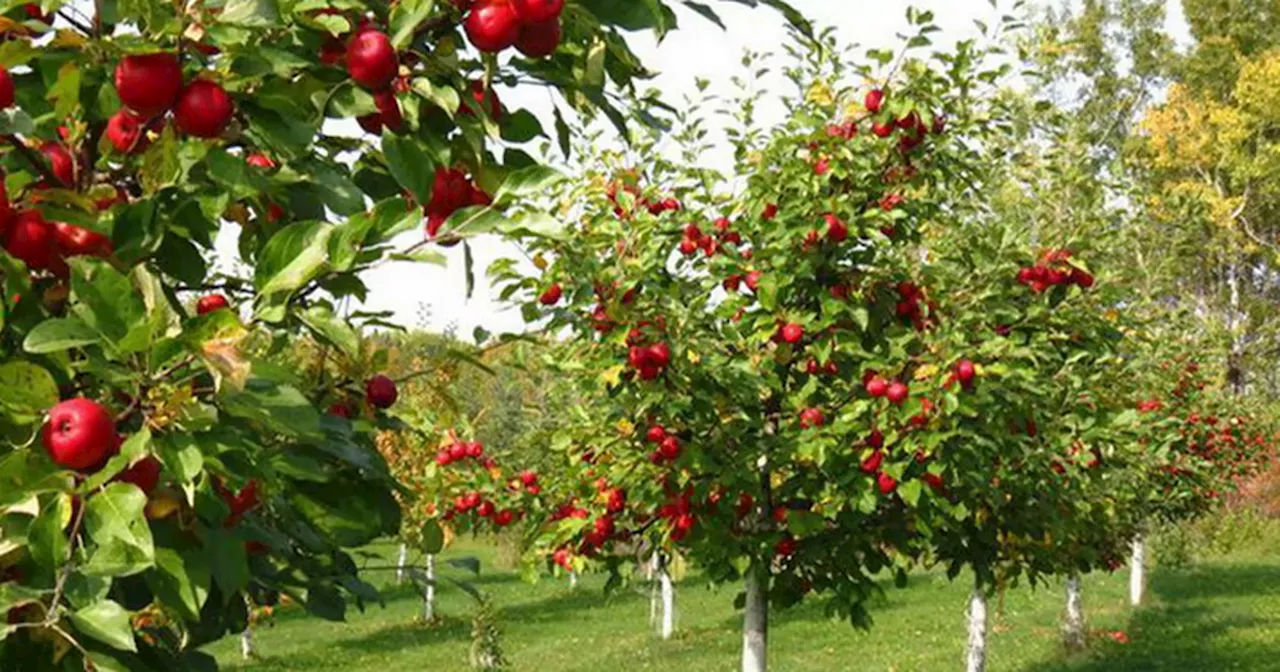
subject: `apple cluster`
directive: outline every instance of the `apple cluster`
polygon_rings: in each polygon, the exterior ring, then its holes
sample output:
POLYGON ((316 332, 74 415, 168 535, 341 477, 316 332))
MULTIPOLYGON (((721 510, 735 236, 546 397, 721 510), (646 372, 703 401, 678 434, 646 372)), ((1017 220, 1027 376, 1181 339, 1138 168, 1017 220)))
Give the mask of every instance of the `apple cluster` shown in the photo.
POLYGON ((440 236, 442 225, 458 210, 466 207, 489 205, 492 201, 490 195, 478 187, 461 168, 440 167, 435 170, 431 200, 422 207, 427 218, 426 231, 429 238, 436 239, 440 235, 439 243, 446 246, 456 244, 458 238, 449 236, 440 236))
POLYGON ((106 134, 116 151, 127 154, 139 151, 146 146, 145 129, 159 130, 164 122, 165 115, 171 111, 176 128, 182 133, 201 138, 214 138, 222 135, 234 115, 235 107, 232 98, 220 84, 205 78, 196 78, 184 84, 182 66, 176 54, 167 51, 125 56, 117 65, 114 75, 115 88, 123 106, 109 119, 106 134))
POLYGON ((1074 284, 1083 289, 1088 289, 1093 286, 1095 278, 1085 270, 1070 263, 1071 251, 1063 249, 1045 251, 1035 265, 1019 269, 1017 276, 1018 283, 1028 286, 1036 295, 1052 287, 1074 284))

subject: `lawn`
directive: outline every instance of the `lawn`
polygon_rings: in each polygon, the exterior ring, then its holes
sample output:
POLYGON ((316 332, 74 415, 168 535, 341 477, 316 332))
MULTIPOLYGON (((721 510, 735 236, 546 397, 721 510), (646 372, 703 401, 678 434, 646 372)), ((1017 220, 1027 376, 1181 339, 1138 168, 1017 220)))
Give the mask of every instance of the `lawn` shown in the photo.
MULTIPOLYGON (((1001 612, 995 616, 989 647, 990 671, 1057 672, 1280 670, 1280 558, 1260 552, 1239 552, 1184 570, 1152 571, 1148 604, 1135 612, 1126 607, 1127 573, 1093 575, 1084 579, 1086 611, 1093 634, 1090 653, 1067 660, 1061 651, 1057 627, 1062 605, 1061 585, 1007 591, 1001 612), (1123 630, 1131 642, 1117 644, 1106 634, 1123 630)), ((709 588, 692 575, 679 585, 679 633, 671 642, 658 641, 648 626, 649 602, 641 587, 606 597, 601 576, 586 576, 573 591, 566 581, 546 578, 536 584, 525 583, 514 573, 493 570, 494 547, 473 541, 458 546, 445 556, 477 555, 485 568, 478 582, 500 608, 504 650, 514 670, 592 671, 666 670, 736 670, 740 639, 740 614, 733 610, 734 588, 709 588)), ((259 661, 242 662, 235 637, 209 647, 225 670, 433 670, 467 670, 472 598, 447 583, 440 587, 439 608, 444 621, 429 629, 418 621, 422 602, 413 589, 387 586, 386 606, 350 613, 345 624, 311 618, 295 606, 277 611, 275 626, 258 631, 259 661)), ((873 607, 875 626, 865 633, 824 617, 819 602, 773 614, 770 636, 770 667, 781 672, 819 670, 924 671, 960 669, 965 633, 964 617, 968 585, 963 576, 953 583, 938 573, 915 574, 905 590, 886 586, 886 596, 873 607)), ((387 545, 375 549, 390 557, 393 548, 387 545)))

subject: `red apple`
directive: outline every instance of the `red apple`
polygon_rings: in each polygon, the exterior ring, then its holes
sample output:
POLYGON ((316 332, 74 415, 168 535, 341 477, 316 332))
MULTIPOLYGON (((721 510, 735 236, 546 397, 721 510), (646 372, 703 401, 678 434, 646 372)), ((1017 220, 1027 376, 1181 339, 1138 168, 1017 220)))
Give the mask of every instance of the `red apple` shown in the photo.
POLYGON ((561 20, 557 17, 541 22, 525 24, 520 30, 515 46, 520 53, 529 58, 533 59, 544 58, 554 53, 562 40, 561 20))
POLYGON ((383 127, 381 114, 376 112, 371 114, 359 116, 356 119, 361 128, 367 132, 374 135, 380 135, 383 127))
POLYGON ((531 470, 524 470, 518 475, 521 482, 526 488, 534 486, 538 480, 538 474, 531 470))
POLYGON ((652 425, 646 433, 646 440, 651 443, 659 444, 666 438, 667 434, 665 428, 660 425, 652 425))
POLYGON ((131 153, 144 150, 148 144, 145 136, 144 121, 126 108, 122 108, 109 118, 105 132, 113 147, 120 153, 131 153))
POLYGON ((54 237, 53 230, 37 210, 19 211, 9 224, 5 249, 13 256, 21 260, 32 270, 49 268, 55 257, 54 237))
POLYGON ((781 336, 784 341, 790 344, 795 344, 802 340, 804 336, 804 330, 802 326, 796 323, 786 323, 781 329, 781 336))
POLYGON ((885 495, 893 493, 896 489, 898 484, 896 479, 890 475, 882 472, 877 477, 877 486, 880 492, 885 495))
POLYGON ((872 114, 879 113, 882 108, 883 102, 885 95, 882 89, 873 89, 866 94, 864 100, 864 107, 872 114))
POLYGON ((273 169, 276 167, 276 163, 269 157, 262 153, 254 153, 246 156, 246 162, 248 165, 263 169, 273 169))
POLYGON ((228 308, 229 303, 226 297, 220 294, 212 294, 203 297, 198 301, 196 309, 198 315, 204 315, 217 310, 228 308))
POLYGON ((885 395, 893 404, 901 405, 905 400, 909 393, 908 386, 899 381, 894 381, 888 385, 885 395))
POLYGON ((83 470, 102 464, 116 445, 115 423, 111 415, 97 402, 83 398, 74 398, 60 403, 52 408, 43 430, 42 438, 44 446, 56 464, 72 469, 83 470))
POLYGON ((76 168, 74 159, 65 146, 58 142, 48 141, 41 145, 40 150, 48 159, 52 174, 65 186, 70 187, 75 184, 76 176, 76 168))
POLYGON ((400 133, 404 130, 402 113, 394 93, 390 88, 374 92, 373 98, 379 113, 381 125, 394 133, 400 133))
POLYGON ((192 136, 204 138, 213 138, 221 135, 230 122, 234 112, 234 103, 222 86, 209 80, 194 80, 182 91, 174 111, 174 119, 179 130, 192 136))
POLYGON ((961 359, 955 366, 955 375, 960 384, 966 388, 971 386, 976 375, 976 368, 973 362, 966 359, 961 359))
POLYGON ((522 23, 512 0, 478 0, 464 21, 464 29, 471 44, 478 50, 484 52, 496 53, 512 46, 518 38, 522 23))
POLYGON ((99 233, 74 225, 62 222, 52 222, 55 247, 64 257, 83 256, 104 256, 109 254, 113 251, 111 242, 107 237, 99 233))
POLYGON ((827 236, 828 240, 834 243, 842 242, 847 239, 849 232, 847 225, 835 215, 829 213, 823 216, 827 224, 827 236))
POLYGON ((884 454, 881 450, 876 450, 862 461, 860 465, 860 470, 864 473, 869 474, 873 474, 879 471, 884 459, 884 454))
POLYGON ((514 521, 515 516, 513 512, 507 508, 495 514, 493 520, 494 524, 500 527, 505 527, 514 521))
POLYGON ((351 79, 364 88, 377 91, 388 87, 397 74, 399 65, 396 52, 388 36, 377 29, 366 29, 356 32, 347 45, 346 58, 346 66, 351 79))
POLYGON ((674 460, 678 458, 681 452, 681 445, 679 439, 674 436, 667 436, 662 442, 658 451, 662 458, 668 460, 674 460))
POLYGON ((0 108, 7 108, 12 106, 15 101, 15 87, 11 75, 6 67, 0 65, 0 108))
POLYGON ((174 106, 182 89, 182 68, 175 54, 165 52, 125 56, 115 68, 114 80, 118 95, 122 103, 141 117, 148 118, 158 116, 174 106))
POLYGON ((539 296, 539 301, 542 305, 551 306, 559 302, 562 296, 562 287, 557 283, 553 283, 539 296))
POLYGON ((385 375, 379 374, 368 380, 366 384, 366 396, 370 404, 379 409, 386 409, 395 403, 398 397, 398 392, 395 382, 385 375))
POLYGON ((814 428, 823 426, 825 423, 825 418, 821 410, 817 408, 804 408, 799 415, 799 423, 802 428, 814 428))
POLYGON ((155 490, 159 483, 162 466, 160 462, 156 457, 149 455, 117 475, 113 480, 118 482, 133 483, 148 496, 155 490))
POLYGON ((520 20, 528 24, 544 22, 560 18, 564 5, 564 0, 514 0, 512 4, 520 20))

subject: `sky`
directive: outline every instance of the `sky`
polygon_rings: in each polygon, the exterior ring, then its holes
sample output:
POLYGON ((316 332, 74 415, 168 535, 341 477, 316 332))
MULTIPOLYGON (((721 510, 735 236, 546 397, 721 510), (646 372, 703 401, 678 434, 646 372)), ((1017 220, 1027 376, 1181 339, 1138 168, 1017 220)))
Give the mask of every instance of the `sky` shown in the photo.
MULTIPOLYGON (((446 251, 450 263, 445 267, 397 261, 366 273, 363 278, 370 291, 363 310, 392 311, 397 324, 437 331, 453 330, 466 337, 478 325, 493 333, 521 331, 524 325, 518 310, 504 309, 484 280, 483 269, 498 258, 518 256, 513 247, 494 238, 481 238, 472 242, 477 282, 473 296, 466 298, 461 246, 446 251)), ((668 34, 660 44, 650 33, 629 34, 629 43, 644 64, 660 74, 648 84, 664 92, 664 99, 672 103, 694 93, 696 77, 722 83, 741 69, 739 60, 744 50, 777 51, 787 38, 782 16, 766 8, 751 9, 735 3, 713 2, 728 30, 722 29, 681 6, 677 10, 680 28, 668 34)), ((983 0, 794 0, 792 4, 820 27, 833 25, 841 42, 858 45, 861 52, 868 48, 896 48, 902 43, 895 35, 907 31, 906 6, 935 12, 934 22, 943 30, 932 37, 937 48, 946 49, 959 40, 979 38, 974 19, 996 24, 1000 13, 983 0)), ((552 128, 546 90, 498 90, 507 108, 525 107, 541 117, 545 128, 552 128)), ((1174 34, 1185 34, 1179 4, 1173 1, 1169 18, 1174 34)), ((229 251, 235 247, 233 231, 227 231, 217 247, 229 251)), ((762 109, 760 122, 773 123, 779 111, 762 109)), ((419 240, 420 232, 404 234, 403 248, 419 240)), ((707 159, 713 164, 728 162, 728 153, 707 159)), ((999 0, 999 8, 1008 9, 1011 0, 999 0)))

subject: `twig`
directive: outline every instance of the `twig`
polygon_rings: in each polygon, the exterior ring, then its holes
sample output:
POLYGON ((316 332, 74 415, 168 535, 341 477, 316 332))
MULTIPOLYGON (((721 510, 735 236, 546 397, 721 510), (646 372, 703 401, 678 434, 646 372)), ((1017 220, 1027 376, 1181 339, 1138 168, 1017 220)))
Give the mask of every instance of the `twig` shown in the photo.
POLYGON ((73 18, 67 13, 59 11, 57 15, 82 33, 87 36, 93 36, 94 32, 90 27, 73 18))

